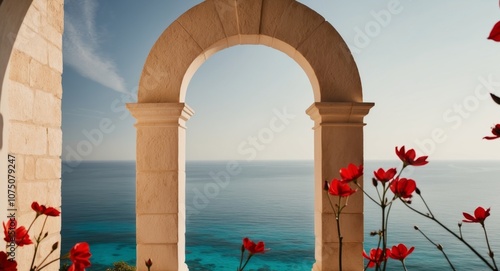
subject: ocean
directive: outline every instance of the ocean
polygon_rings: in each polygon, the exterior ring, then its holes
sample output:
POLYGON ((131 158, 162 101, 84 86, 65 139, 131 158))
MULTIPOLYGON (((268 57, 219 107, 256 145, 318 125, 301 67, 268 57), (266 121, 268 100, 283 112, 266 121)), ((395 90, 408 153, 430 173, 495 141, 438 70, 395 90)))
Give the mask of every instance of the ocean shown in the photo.
MULTIPOLYGON (((244 236, 256 241, 265 241, 268 252, 254 256, 247 267, 247 271, 295 271, 310 270, 314 262, 313 161, 270 161, 238 162, 238 171, 227 172, 228 161, 188 161, 186 165, 186 204, 188 211, 186 237, 186 261, 191 271, 234 270, 239 262, 241 242, 244 236), (221 181, 215 181, 218 175, 221 181)), ((88 270, 104 270, 115 262, 122 260, 135 265, 135 162, 107 162, 83 162, 62 175, 62 253, 66 252, 77 242, 85 241, 90 244, 92 255, 92 266, 88 270)), ((402 176, 414 179, 435 216, 452 230, 458 233, 458 224, 463 218, 462 212, 473 213, 477 206, 491 207, 491 216, 486 219, 486 226, 493 251, 500 251, 500 168, 495 161, 433 161, 425 166, 406 169, 402 176)), ((416 224, 433 242, 441 244, 457 270, 489 270, 464 246, 430 220, 411 211, 400 202, 394 202, 389 223, 389 246, 401 243, 415 247, 415 251, 406 259, 408 270, 451 270, 440 251, 413 228, 416 224)), ((380 226, 380 209, 365 196, 365 251, 375 246, 378 238, 369 236, 370 231, 378 230, 380 226)), ((484 234, 480 225, 463 223, 462 230, 463 238, 475 245, 482 255, 487 256, 484 234)), ((373 171, 379 168, 400 167, 400 162, 395 161, 365 161, 365 191, 376 198, 376 191, 371 182, 373 171)), ((400 262, 390 260, 387 271, 402 270, 400 262)), ((418 209, 424 210, 420 199, 416 197, 411 205, 418 209)))

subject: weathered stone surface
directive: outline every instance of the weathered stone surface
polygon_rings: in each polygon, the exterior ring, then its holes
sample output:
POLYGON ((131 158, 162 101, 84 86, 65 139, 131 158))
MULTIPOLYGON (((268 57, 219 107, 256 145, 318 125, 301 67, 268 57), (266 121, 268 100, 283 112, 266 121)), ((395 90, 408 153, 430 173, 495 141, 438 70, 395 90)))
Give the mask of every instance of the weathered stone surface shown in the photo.
POLYGON ((238 16, 240 39, 240 43, 245 44, 259 44, 259 36, 261 20, 262 0, 255 0, 251 1, 243 0, 236 0, 238 16))
POLYGON ((190 9, 177 19, 180 24, 187 31, 200 47, 204 50, 208 48, 213 44, 221 40, 225 40, 225 33, 214 3, 213 1, 205 1, 200 4, 190 9))
POLYGON ((47 66, 34 59, 32 59, 29 66, 30 68, 30 87, 37 89, 42 89, 40 90, 48 91, 50 87, 50 80, 51 74, 50 76, 51 69, 47 66))
POLYGON ((52 43, 48 43, 48 63, 49 67, 50 67, 59 73, 63 73, 63 61, 61 49, 52 43))
POLYGON ((361 83, 357 67, 349 50, 342 38, 332 26, 328 22, 324 22, 307 39, 303 41, 297 51, 307 59, 318 79, 321 93, 321 101, 326 102, 330 101, 343 102, 362 102, 362 98, 361 83), (318 48, 326 48, 321 50, 318 48))
POLYGON ((24 179, 28 181, 32 181, 35 180, 36 164, 36 158, 32 156, 28 155, 25 158, 24 175, 24 179))
POLYGON ((137 233, 137 242, 143 244, 152 244, 177 243, 179 238, 177 229, 178 227, 178 218, 177 214, 139 214, 137 217, 137 228, 141 229, 137 233))
POLYGON ((47 188, 47 183, 44 181, 24 181, 18 182, 17 189, 17 199, 18 209, 24 212, 30 212, 32 202, 35 201, 41 204, 47 201, 48 194, 49 192, 47 188))
POLYGON ((44 125, 50 127, 60 127, 62 122, 61 99, 57 98, 53 94, 40 91, 36 91, 35 95, 34 110, 34 122, 37 124, 44 125))
POLYGON ((61 159, 59 158, 38 158, 36 161, 36 169, 35 178, 38 180, 48 180, 57 179, 61 178, 61 159))
POLYGON ((48 137, 48 154, 51 156, 57 156, 57 157, 61 156, 62 152, 62 130, 59 128, 47 128, 48 137))
POLYGON ((195 59, 204 52, 202 49, 183 27, 176 21, 165 30, 153 47, 147 59, 141 77, 138 96, 139 103, 164 102, 178 102, 180 90, 183 78, 188 68, 195 59))
POLYGON ((41 26, 41 17, 41 13, 35 5, 31 5, 31 6, 28 10, 24 20, 23 23, 28 27, 35 32, 40 32, 41 26))
POLYGON ((11 55, 9 67, 10 72, 9 73, 9 78, 14 81, 27 85, 29 85, 30 75, 30 65, 31 57, 25 53, 18 50, 14 50, 11 55))
POLYGON ((14 81, 9 81, 6 85, 8 90, 8 94, 9 100, 8 104, 9 106, 10 120, 26 121, 32 121, 33 117, 34 95, 33 90, 22 84, 14 81))
POLYGON ((55 31, 56 29, 58 33, 63 33, 64 23, 64 14, 63 1, 49 1, 51 0, 47 1, 47 13, 46 20, 47 24, 55 28, 55 31))
POLYGON ((9 151, 13 153, 24 154, 39 155, 43 155, 46 153, 47 145, 47 137, 46 128, 38 126, 26 124, 18 123, 11 123, 10 131, 9 136, 9 151))
POLYGON ((218 14, 225 33, 227 38, 235 36, 238 37, 239 33, 240 33, 239 28, 237 15, 236 4, 236 0, 208 0, 205 2, 213 2, 218 14))
POLYGON ((149 171, 153 170, 172 171, 178 171, 180 161, 178 157, 179 147, 179 130, 183 128, 175 127, 137 127, 137 156, 142 158, 136 163, 137 171, 149 171))
POLYGON ((272 46, 275 33, 278 26, 281 22, 283 14, 295 0, 274 1, 276 0, 263 0, 262 5, 262 10, 260 30, 260 44, 272 46))
POLYGON ((136 211, 138 214, 157 213, 162 213, 177 214, 179 211, 178 206, 179 202, 179 194, 185 190, 179 190, 178 180, 178 172, 137 172, 136 187, 136 193, 142 196, 137 198, 136 205, 136 211))
MULTIPOLYGON (((62 183, 61 179, 57 179, 53 180, 49 180, 47 183, 48 190, 47 205, 51 206, 56 207, 62 206, 62 198, 61 193, 58 193, 58 191, 61 191, 61 187, 62 183)), ((55 229, 59 229, 61 227, 59 227, 55 229)))
POLYGON ((277 28, 281 23, 283 15, 292 4, 296 0, 285 0, 281 1, 269 0, 262 0, 262 10, 260 30, 260 34, 266 35, 272 37, 274 37, 277 28))
POLYGON ((42 64, 47 64, 48 59, 47 48, 47 41, 41 36, 39 32, 36 32, 30 28, 25 24, 23 24, 20 29, 16 39, 14 47, 19 50, 30 56, 37 61, 42 64))
MULTIPOLYGON (((296 48, 318 28, 325 20, 324 18, 306 6, 298 2, 294 1, 286 10, 282 17, 280 24, 277 27, 274 37, 296 48)), ((329 47, 317 47, 317 50, 322 52, 329 47)))

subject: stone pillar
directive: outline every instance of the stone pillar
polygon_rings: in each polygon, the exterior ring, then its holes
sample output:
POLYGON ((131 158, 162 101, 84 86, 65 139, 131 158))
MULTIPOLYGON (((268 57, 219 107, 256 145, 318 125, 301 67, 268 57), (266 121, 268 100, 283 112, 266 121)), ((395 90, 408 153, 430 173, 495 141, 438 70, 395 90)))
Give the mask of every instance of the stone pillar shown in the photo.
MULTIPOLYGON (((368 114, 369 110, 374 104, 370 103, 330 102, 318 102, 309 107, 306 112, 315 121, 314 132, 314 142, 315 200, 314 206, 315 232, 315 261, 312 271, 338 271, 339 267, 338 260, 338 251, 339 243, 335 218, 326 194, 323 189, 324 181, 340 177, 339 169, 351 163, 358 165, 363 163, 363 117, 368 114)), ((363 260, 362 256, 363 246, 363 193, 357 193, 349 198, 349 204, 343 211, 341 217, 341 227, 343 238, 343 271, 359 271, 363 269, 363 260)), ((363 180, 359 180, 361 185, 363 180)))
POLYGON ((136 215, 137 271, 147 271, 144 261, 150 258, 154 264, 154 271, 187 271, 188 269, 185 263, 185 123, 192 116, 193 112, 185 103, 138 103, 126 105, 138 122, 134 125, 137 129, 136 178, 136 215))

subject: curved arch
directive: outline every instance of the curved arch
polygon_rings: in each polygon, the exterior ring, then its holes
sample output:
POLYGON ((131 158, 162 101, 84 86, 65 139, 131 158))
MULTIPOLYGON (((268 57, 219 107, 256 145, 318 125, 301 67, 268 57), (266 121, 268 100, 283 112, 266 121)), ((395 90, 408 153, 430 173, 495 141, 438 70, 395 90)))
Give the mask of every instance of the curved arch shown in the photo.
POLYGON ((200 65, 213 54, 225 48, 240 44, 260 44, 269 46, 285 53, 295 60, 305 71, 312 85, 315 102, 362 102, 362 89, 357 67, 346 44, 333 26, 317 13, 306 6, 293 0, 207 0, 192 8, 182 15, 164 31, 152 48, 146 60, 140 80, 138 98, 140 103, 184 102, 187 86, 193 75, 200 65))
MULTIPOLYGON (((184 102, 188 84, 198 67, 213 54, 228 47, 240 44, 259 44, 269 46, 285 53, 296 61, 305 71, 312 85, 315 102, 306 112, 314 121, 315 256, 314 271, 336 271, 339 265, 337 255, 339 242, 336 232, 333 214, 323 189, 323 180, 337 177, 339 169, 350 163, 363 164, 363 118, 374 104, 362 102, 362 88, 357 67, 347 46, 335 29, 319 14, 295 0, 206 0, 183 14, 164 31, 152 48, 143 68, 138 91, 138 103, 126 105, 137 120, 136 184, 137 264, 139 271, 144 271, 140 259, 155 258, 158 270, 188 270, 185 261, 185 216, 196 210, 187 210, 185 199, 185 123, 194 113, 184 102)), ((352 196, 349 210, 343 213, 343 244, 344 270, 359 270, 363 268, 363 260, 360 256, 363 249, 363 194, 352 196)))

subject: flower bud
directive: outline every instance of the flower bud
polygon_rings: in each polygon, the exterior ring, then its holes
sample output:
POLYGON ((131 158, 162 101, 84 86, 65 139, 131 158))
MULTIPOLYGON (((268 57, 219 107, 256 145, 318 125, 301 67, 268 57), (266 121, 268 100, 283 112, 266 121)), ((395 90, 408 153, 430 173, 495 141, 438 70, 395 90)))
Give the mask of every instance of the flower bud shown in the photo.
POLYGON ((377 187, 378 183, 378 181, 374 178, 372 178, 372 182, 373 186, 377 187))
POLYGON ((494 258, 494 254, 493 251, 490 251, 489 254, 490 258, 494 258))
POLYGON ((328 181, 327 182, 325 179, 323 188, 325 191, 329 191, 329 185, 328 181))
POLYGON ((52 251, 55 251, 58 247, 58 242, 55 242, 52 246, 52 251))
POLYGON ((419 227, 415 225, 414 228, 415 230, 419 230, 419 227))
POLYGON ((462 223, 460 221, 458 224, 459 229, 460 228, 462 227, 462 223))
POLYGON ((415 189, 415 193, 418 195, 421 195, 421 192, 419 188, 418 187, 415 189))
POLYGON ((443 251, 444 248, 443 247, 441 244, 438 244, 437 247, 440 251, 443 251))
POLYGON ((48 232, 45 233, 43 238, 46 238, 48 236, 48 232))
POLYGON ((151 259, 147 259, 149 260, 145 261, 145 264, 148 268, 152 266, 152 262, 151 259))

